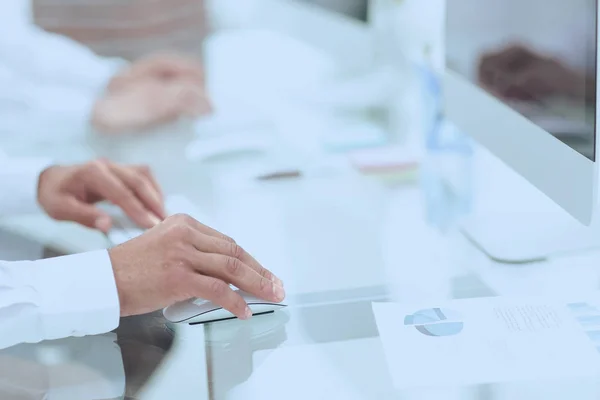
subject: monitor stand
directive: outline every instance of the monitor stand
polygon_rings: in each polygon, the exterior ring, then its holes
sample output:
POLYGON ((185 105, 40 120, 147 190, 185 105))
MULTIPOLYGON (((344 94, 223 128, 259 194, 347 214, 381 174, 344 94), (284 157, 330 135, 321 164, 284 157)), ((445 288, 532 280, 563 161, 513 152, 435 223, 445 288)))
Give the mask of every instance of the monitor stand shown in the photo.
MULTIPOLYGON (((471 198, 471 208, 468 215, 461 219, 460 230, 473 244, 495 261, 503 263, 521 264, 541 261, 553 258, 574 255, 583 252, 600 249, 600 218, 597 211, 590 226, 583 225, 525 179, 505 164, 485 148, 475 143, 473 157, 469 166, 470 174, 463 180, 468 181, 471 189, 465 193, 471 198)), ((600 210, 600 204, 595 208, 600 210)))
POLYGON ((600 224, 595 222, 590 226, 584 226, 562 210, 558 212, 511 212, 497 213, 474 217, 464 221, 461 227, 462 232, 472 243, 496 262, 520 264, 543 261, 552 258, 566 256, 587 251, 600 250, 600 224))

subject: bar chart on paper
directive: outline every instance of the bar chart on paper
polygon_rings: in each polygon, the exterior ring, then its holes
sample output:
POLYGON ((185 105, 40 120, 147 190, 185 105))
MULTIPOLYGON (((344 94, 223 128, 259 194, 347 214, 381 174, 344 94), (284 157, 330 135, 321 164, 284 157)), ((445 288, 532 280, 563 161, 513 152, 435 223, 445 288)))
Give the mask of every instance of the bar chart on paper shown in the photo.
POLYGON ((420 310, 404 318, 404 326, 412 326, 419 332, 424 335, 434 337, 441 337, 457 335, 463 330, 464 324, 460 313, 451 309, 441 308, 433 308, 420 310))

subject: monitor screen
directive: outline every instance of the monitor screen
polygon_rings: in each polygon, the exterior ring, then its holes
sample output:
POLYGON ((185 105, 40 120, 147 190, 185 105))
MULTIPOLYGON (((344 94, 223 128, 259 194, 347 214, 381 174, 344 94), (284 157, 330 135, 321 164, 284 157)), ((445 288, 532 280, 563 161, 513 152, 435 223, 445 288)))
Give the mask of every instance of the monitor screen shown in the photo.
POLYGON ((589 159, 595 161, 597 12, 598 0, 447 0, 447 66, 498 99, 589 159))
POLYGON ((368 0, 297 0, 297 1, 322 7, 330 11, 340 13, 349 17, 365 22, 367 22, 368 4, 368 0))

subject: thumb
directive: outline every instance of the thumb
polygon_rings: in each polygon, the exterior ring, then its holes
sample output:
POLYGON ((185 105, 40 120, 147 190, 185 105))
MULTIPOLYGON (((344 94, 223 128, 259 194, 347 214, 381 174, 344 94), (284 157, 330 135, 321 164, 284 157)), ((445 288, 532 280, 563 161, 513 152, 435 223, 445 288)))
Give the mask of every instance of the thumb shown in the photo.
POLYGON ((108 214, 92 204, 85 203, 75 198, 68 198, 70 199, 65 199, 63 212, 61 214, 60 219, 75 222, 90 228, 99 230, 104 233, 108 233, 112 226, 112 219, 108 214))

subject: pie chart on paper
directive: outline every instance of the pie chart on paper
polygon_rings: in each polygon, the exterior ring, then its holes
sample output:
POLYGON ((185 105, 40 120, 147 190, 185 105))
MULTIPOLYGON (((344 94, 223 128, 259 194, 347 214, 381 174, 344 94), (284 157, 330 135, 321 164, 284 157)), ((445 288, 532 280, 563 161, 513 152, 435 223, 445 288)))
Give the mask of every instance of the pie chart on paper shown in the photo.
POLYGON ((430 309, 423 309, 405 317, 404 322, 404 326, 413 326, 423 335, 434 337, 441 337, 457 335, 463 330, 464 324, 460 313, 451 309, 441 308, 432 308, 430 309))

